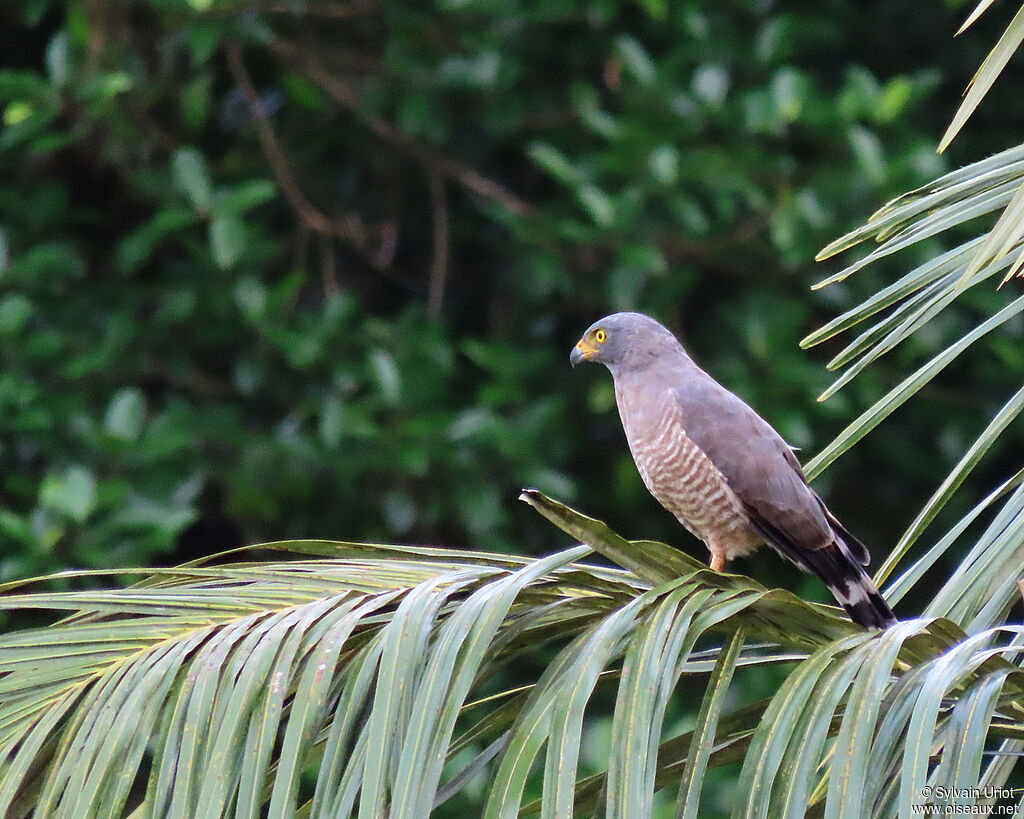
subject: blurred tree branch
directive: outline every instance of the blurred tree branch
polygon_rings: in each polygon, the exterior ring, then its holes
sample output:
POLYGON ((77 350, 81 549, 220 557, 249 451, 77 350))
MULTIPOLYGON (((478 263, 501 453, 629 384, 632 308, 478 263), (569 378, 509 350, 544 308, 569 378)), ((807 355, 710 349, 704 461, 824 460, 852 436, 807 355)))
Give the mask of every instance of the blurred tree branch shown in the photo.
POLYGON ((441 174, 435 172, 429 175, 429 184, 433 217, 433 253, 428 295, 428 312, 435 319, 440 316, 448 270, 449 254, 449 232, 448 205, 444 179, 441 174))
POLYGON ((271 44, 273 50, 293 63, 307 77, 323 89, 331 98, 354 114, 378 137, 424 167, 427 172, 451 179, 467 190, 499 205, 520 216, 526 216, 533 212, 532 206, 497 183, 469 167, 411 139, 394 126, 377 117, 367 116, 359 110, 360 95, 356 89, 327 70, 324 66, 309 55, 308 49, 282 39, 276 39, 271 44))
MULTIPOLYGON (((260 6, 258 11, 262 13, 283 14, 339 20, 349 19, 378 11, 381 5, 375 0, 353 0, 349 2, 322 4, 323 5, 288 2, 273 2, 260 6)), ((236 13, 244 7, 233 8, 230 13, 236 13)))
MULTIPOLYGON (((340 219, 332 219, 315 207, 306 197, 299 186, 286 156, 274 131, 270 117, 262 103, 243 62, 240 45, 232 43, 227 46, 228 65, 250 108, 264 154, 285 196, 304 224, 320 235, 344 239, 359 252, 366 262, 380 273, 389 267, 393 254, 393 244, 379 241, 377 251, 370 251, 370 232, 356 213, 348 213, 340 219)), ((333 251, 323 254, 322 262, 330 267, 330 273, 325 266, 325 281, 333 280, 333 251)))
POLYGON ((758 214, 739 223, 732 229, 719 235, 701 239, 685 239, 676 234, 667 234, 659 237, 658 244, 670 260, 677 261, 693 261, 711 266, 719 271, 745 277, 757 277, 763 275, 763 270, 757 265, 729 258, 723 251, 731 247, 746 245, 756 238, 769 224, 769 220, 764 214, 758 214))

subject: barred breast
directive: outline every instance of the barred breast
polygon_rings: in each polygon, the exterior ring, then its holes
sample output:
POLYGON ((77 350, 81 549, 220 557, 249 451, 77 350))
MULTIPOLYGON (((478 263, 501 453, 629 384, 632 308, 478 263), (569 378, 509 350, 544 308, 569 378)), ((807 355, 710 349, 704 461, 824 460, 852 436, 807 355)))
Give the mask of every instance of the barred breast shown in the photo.
POLYGON ((652 495, 692 533, 706 543, 713 554, 720 554, 728 560, 748 553, 763 541, 749 528, 742 504, 719 469, 686 433, 685 421, 672 393, 668 390, 655 395, 639 395, 633 390, 620 390, 616 383, 616 397, 622 423, 634 461, 645 484, 652 495))

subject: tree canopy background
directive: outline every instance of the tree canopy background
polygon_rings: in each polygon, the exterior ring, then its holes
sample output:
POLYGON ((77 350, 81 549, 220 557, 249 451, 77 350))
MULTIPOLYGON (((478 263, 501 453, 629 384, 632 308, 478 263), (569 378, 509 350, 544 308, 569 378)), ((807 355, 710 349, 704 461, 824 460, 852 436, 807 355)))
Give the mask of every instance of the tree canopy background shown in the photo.
MULTIPOLYGON (((439 817, 479 812, 488 753, 498 753, 489 804, 514 813, 521 800, 501 796, 510 782, 550 816, 603 798, 669 815, 670 783, 691 815, 717 816, 743 804, 762 814, 780 793, 796 812, 825 798, 808 790, 827 766, 829 811, 859 815, 866 804, 909 811, 924 782, 1009 781, 1013 756, 981 766, 986 747, 1016 754, 1020 732, 1016 656, 1019 644, 1020 423, 1024 361, 1021 279, 993 280, 1020 241, 1022 148, 1007 151, 876 211, 889 198, 1019 142, 1023 124, 1012 64, 947 154, 934 152, 968 80, 1006 24, 995 8, 954 42, 968 6, 886 2, 435 3, 26 0, 0 10, 0 582, 78 566, 88 571, 4 585, 0 803, 104 810, 141 799, 158 814, 174 778, 174 804, 261 806, 271 751, 277 764, 269 810, 331 792, 375 814, 387 748, 403 747, 394 798, 408 816, 435 801, 443 761, 458 771, 439 817), (628 570, 569 563, 584 554, 514 499, 529 485, 602 518, 629 538, 660 538, 704 558, 704 551, 645 492, 623 442, 607 373, 569 370, 566 356, 582 329, 603 314, 626 307, 650 312, 677 330, 697 359, 774 423, 819 473, 844 439, 870 426, 870 407, 918 394, 815 481, 834 511, 892 567, 912 548, 914 563, 885 589, 905 622, 877 636, 773 587, 828 600, 820 584, 767 553, 735 567, 763 581, 715 574, 659 543, 631 543, 536 491, 523 497, 554 524, 628 570), (309 542, 278 545, 290 560, 106 574, 103 569, 185 561, 246 543, 306 537, 413 544, 405 547, 309 542), (877 213, 854 237, 894 245, 941 225, 941 230, 842 279, 855 256, 812 262, 820 247, 877 213), (823 403, 831 366, 849 365, 840 383, 897 334, 903 341, 823 403), (808 334, 850 309, 860 341, 808 334), (529 780, 538 727, 551 733, 542 783, 529 780), (368 709, 369 719, 349 757, 347 725, 368 709), (906 282, 883 315, 870 309, 910 269, 906 282), (17 631, 54 609, 73 614, 45 628, 17 631), (967 349, 931 381, 924 362, 967 349), (437 709, 447 661, 461 668, 437 709), (1014 493, 990 516, 996 485, 1014 493), (203 760, 230 764, 202 782, 203 760), (120 592, 96 587, 143 577, 120 592), (435 733, 440 755, 418 753, 435 733), (992 214, 1013 198, 988 239, 992 214), (918 537, 936 507, 942 519, 918 537)), ((1023 15, 1002 36, 1024 35, 1023 15)))
MULTIPOLYGON (((390 3, 31 0, 4 5, 0 81, 0 581, 58 569, 176 562, 244 543, 302 537, 430 543, 542 554, 555 546, 550 528, 514 502, 521 486, 534 486, 601 516, 632 537, 661 538, 703 556, 704 552, 645 492, 624 445, 606 373, 569 371, 566 355, 582 329, 599 316, 624 307, 650 312, 677 330, 700 363, 764 414, 807 458, 919 360, 962 332, 973 304, 982 313, 1006 296, 981 287, 825 404, 829 346, 802 352, 797 344, 811 329, 944 246, 936 238, 821 293, 808 288, 839 265, 813 263, 816 251, 896 194, 1017 141, 1023 123, 1011 69, 946 156, 933 150, 966 84, 1005 21, 994 14, 952 42, 966 5, 901 2, 487 2, 390 3)), ((833 508, 869 545, 885 551, 1024 373, 1024 324, 1016 320, 972 350, 817 482, 833 508)), ((946 510, 952 520, 1006 472, 1018 427, 946 510)), ((817 595, 816 586, 769 555, 752 558, 751 574, 817 595)))

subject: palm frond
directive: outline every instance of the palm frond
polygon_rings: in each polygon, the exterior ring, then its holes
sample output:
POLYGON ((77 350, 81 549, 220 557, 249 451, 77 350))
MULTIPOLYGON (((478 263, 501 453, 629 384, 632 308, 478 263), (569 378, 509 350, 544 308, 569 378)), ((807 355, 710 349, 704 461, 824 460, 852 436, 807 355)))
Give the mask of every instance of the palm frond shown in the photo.
POLYGON ((952 575, 933 598, 924 614, 934 616, 946 616, 962 624, 969 634, 1003 622, 1011 607, 1018 599, 1017 583, 1021 576, 1021 567, 1024 562, 1024 486, 1018 486, 952 575))
MULTIPOLYGON (((1024 712, 1018 629, 980 629, 970 638, 944 618, 913 620, 876 635, 851 624, 833 607, 813 605, 738 575, 720 575, 662 544, 626 541, 599 522, 531 490, 523 498, 553 522, 585 543, 537 560, 429 549, 318 542, 273 545, 284 559, 262 564, 195 565, 160 571, 124 590, 72 592, 25 591, 0 597, 3 609, 64 611, 65 617, 52 625, 5 634, 0 639, 0 810, 4 815, 135 816, 189 815, 424 816, 482 772, 490 772, 484 816, 565 816, 603 808, 608 816, 649 815, 657 789, 677 787, 677 816, 701 816, 703 771, 742 759, 741 815, 764 816, 769 803, 797 816, 816 803, 835 816, 905 814, 926 782, 1004 782, 1011 769, 1004 763, 980 763, 986 743, 1024 738, 1014 722, 1024 712), (579 762, 586 721, 599 691, 615 694, 608 768, 598 775, 580 776, 579 762), (560 648, 540 679, 522 689, 493 690, 493 674, 542 642, 560 648), (732 681, 780 662, 793 668, 775 697, 747 705, 731 703, 732 681), (694 729, 678 737, 665 737, 668 708, 683 683, 709 674, 694 729), (581 561, 593 549, 631 569, 602 568, 581 561), (524 806, 525 793, 539 787, 541 798, 524 806)), ((988 545, 979 544, 978 571, 968 572, 972 590, 999 576, 988 545)))
MULTIPOLYGON (((967 513, 924 554, 895 581, 886 589, 884 595, 891 604, 896 604, 949 549, 953 546, 975 520, 995 502, 1020 485, 1024 479, 1024 468, 994 490, 967 513)), ((876 579, 880 583, 889 576, 892 570, 906 554, 911 544, 905 534, 898 545, 890 554, 876 573, 876 579)))
POLYGON ((1022 295, 943 350, 896 386, 843 430, 831 443, 806 465, 805 470, 809 478, 815 477, 927 384, 972 344, 1024 311, 1024 297, 1022 295))
MULTIPOLYGON (((977 107, 1024 39, 1024 7, 1021 7, 970 82, 963 102, 954 117, 939 145, 940 152, 949 145, 977 107)), ((991 4, 991 0, 982 0, 965 22, 958 33, 967 29, 991 4)))
MULTIPOLYGON (((689 752, 678 792, 676 814, 681 819, 693 819, 698 816, 702 792, 703 776, 711 757, 719 720, 746 636, 745 629, 741 627, 734 632, 719 654, 718 660, 708 682, 697 718, 697 726, 694 730, 689 752)), ((655 770, 648 780, 649 792, 653 792, 655 770)))
MULTIPOLYGON (((832 242, 817 255, 821 261, 872 238, 878 246, 818 284, 818 288, 841 281, 869 265, 921 241, 1002 210, 989 231, 963 242, 919 266, 807 336, 800 344, 807 348, 862 325, 867 325, 828 365, 830 369, 844 369, 818 399, 825 401, 947 309, 951 309, 965 292, 1002 273, 1001 284, 1020 271, 1024 256, 1024 148, 1018 146, 949 173, 884 205, 861 227, 832 242)), ((986 317, 907 377, 852 422, 805 467, 809 477, 816 476, 918 392, 975 342, 1004 325, 1024 310, 1024 297, 1019 297, 986 317)), ((912 522, 879 572, 880 582, 890 574, 1024 407, 1024 391, 1021 387, 994 416, 912 522)), ((943 148, 962 125, 1012 53, 1024 39, 1024 11, 1022 7, 974 80, 967 96, 943 142, 943 148)), ((953 544, 963 529, 958 523, 955 536, 942 537, 899 581, 892 591, 900 597, 953 544)), ((1005 590, 999 592, 1000 604, 993 602, 982 619, 989 624, 998 622, 997 610, 1008 599, 1005 590)), ((997 539, 995 547, 1009 555, 1015 552, 1014 534, 997 539)), ((964 24, 964 30, 990 6, 989 0, 981 0, 964 24)), ((966 602, 955 619, 967 614, 966 602)), ((950 588, 951 595, 963 590, 950 588)), ((962 576, 955 583, 968 582, 962 576)))

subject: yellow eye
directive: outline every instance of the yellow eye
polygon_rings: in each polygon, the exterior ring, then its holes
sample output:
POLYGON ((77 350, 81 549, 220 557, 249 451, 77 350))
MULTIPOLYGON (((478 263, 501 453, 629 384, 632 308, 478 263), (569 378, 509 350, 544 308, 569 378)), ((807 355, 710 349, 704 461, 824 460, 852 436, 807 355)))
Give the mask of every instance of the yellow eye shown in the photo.
POLYGON ((607 333, 602 329, 598 329, 595 334, 595 340, 599 343, 604 343, 607 338, 607 333))

